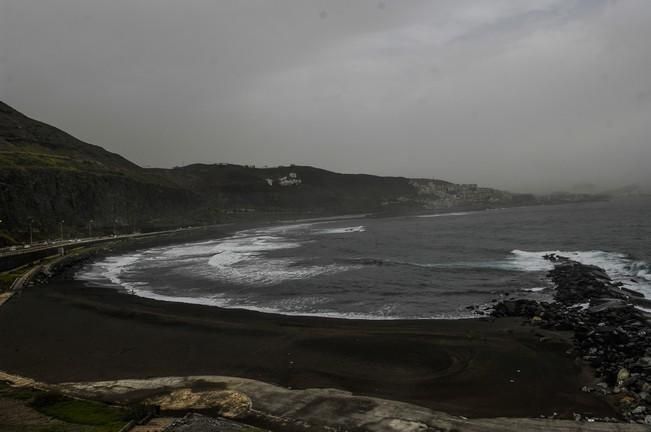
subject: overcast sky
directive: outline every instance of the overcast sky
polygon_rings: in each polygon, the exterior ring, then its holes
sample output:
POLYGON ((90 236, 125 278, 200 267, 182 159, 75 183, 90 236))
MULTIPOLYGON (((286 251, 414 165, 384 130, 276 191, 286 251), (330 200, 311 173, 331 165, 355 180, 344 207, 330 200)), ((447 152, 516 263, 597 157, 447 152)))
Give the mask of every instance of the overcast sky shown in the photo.
POLYGON ((31 116, 57 126, 82 139, 121 154, 141 165, 169 167, 181 164, 227 162, 259 165, 310 164, 337 171, 439 178, 517 190, 546 191, 583 183, 611 186, 651 182, 651 0, 433 0, 429 1, 185 0, 0 0, 0 98, 31 116))

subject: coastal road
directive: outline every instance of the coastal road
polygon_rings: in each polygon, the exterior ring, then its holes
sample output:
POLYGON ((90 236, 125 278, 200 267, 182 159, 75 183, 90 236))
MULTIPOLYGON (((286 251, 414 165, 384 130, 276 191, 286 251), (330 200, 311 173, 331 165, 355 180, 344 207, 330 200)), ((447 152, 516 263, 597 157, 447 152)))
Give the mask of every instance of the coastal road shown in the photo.
POLYGON ((16 246, 0 249, 0 259, 4 257, 21 255, 43 250, 63 248, 73 246, 79 246, 117 240, 123 239, 142 238, 161 235, 183 231, 192 231, 217 227, 225 226, 230 224, 221 224, 217 225, 203 226, 197 227, 179 228, 170 230, 158 231, 143 233, 138 233, 97 237, 93 237, 79 238, 61 241, 57 241, 28 245, 16 246))
POLYGON ((12 248, 6 248, 0 251, 0 272, 9 271, 32 263, 47 257, 58 254, 60 248, 66 249, 66 248, 86 246, 110 242, 118 240, 137 239, 180 233, 188 233, 196 231, 223 227, 232 224, 219 224, 216 225, 192 227, 144 233, 139 233, 111 236, 73 239, 62 241, 12 248))

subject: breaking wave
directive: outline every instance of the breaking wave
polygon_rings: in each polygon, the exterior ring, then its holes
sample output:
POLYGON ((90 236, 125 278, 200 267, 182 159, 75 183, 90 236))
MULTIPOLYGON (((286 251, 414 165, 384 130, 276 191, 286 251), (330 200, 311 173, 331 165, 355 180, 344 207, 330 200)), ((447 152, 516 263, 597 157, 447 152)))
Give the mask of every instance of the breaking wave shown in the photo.
POLYGON ((553 269, 554 264, 544 258, 545 255, 552 254, 563 256, 584 264, 597 266, 603 268, 615 282, 621 282, 624 286, 642 293, 647 297, 651 297, 651 266, 643 261, 636 260, 625 254, 612 252, 598 251, 562 251, 558 250, 540 251, 525 251, 516 249, 510 252, 509 256, 502 260, 484 261, 469 261, 434 263, 421 263, 386 259, 371 257, 364 257, 340 259, 336 261, 346 264, 366 266, 405 266, 436 269, 463 269, 469 271, 476 269, 488 269, 523 272, 545 272, 553 269))
POLYGON ((355 233, 367 231, 365 226, 355 226, 353 227, 347 227, 317 230, 313 233, 320 235, 327 234, 340 234, 355 233))
POLYGON ((436 214, 420 215, 416 217, 423 218, 431 218, 442 217, 461 216, 470 215, 476 213, 478 213, 478 211, 474 211, 476 212, 458 212, 438 213, 436 214))
POLYGON ((505 268, 521 271, 547 271, 553 269, 553 263, 544 259, 545 255, 554 254, 566 257, 586 265, 593 265, 603 268, 614 281, 623 283, 626 287, 640 292, 647 297, 651 297, 651 269, 648 263, 634 259, 626 254, 596 250, 590 251, 561 251, 557 250, 547 251, 533 251, 513 250, 510 257, 505 262, 505 268))

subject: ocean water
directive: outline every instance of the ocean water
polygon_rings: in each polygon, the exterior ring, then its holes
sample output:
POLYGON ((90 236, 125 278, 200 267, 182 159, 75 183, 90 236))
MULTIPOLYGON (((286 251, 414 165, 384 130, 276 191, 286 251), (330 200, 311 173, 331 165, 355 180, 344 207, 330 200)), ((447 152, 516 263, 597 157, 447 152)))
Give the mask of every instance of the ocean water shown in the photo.
POLYGON ((75 276, 89 284, 125 290, 136 295, 162 300, 204 304, 232 308, 241 308, 285 314, 367 319, 434 318, 466 318, 476 316, 465 307, 472 305, 487 305, 506 296, 541 299, 549 298, 551 286, 545 275, 552 265, 541 257, 551 251, 604 269, 617 280, 651 298, 651 198, 627 198, 604 202, 503 209, 380 219, 367 218, 325 222, 286 224, 239 231, 225 238, 154 248, 108 257, 83 267, 75 276))

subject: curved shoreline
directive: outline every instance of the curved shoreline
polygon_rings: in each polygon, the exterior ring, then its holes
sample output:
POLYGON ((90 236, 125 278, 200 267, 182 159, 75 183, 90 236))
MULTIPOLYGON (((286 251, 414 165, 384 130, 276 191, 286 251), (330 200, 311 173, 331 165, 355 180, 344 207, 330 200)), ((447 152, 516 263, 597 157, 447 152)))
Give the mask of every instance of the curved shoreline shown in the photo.
POLYGON ((72 272, 69 268, 44 284, 37 284, 22 292, 0 310, 0 328, 13 329, 2 336, 0 346, 0 369, 48 382, 91 381, 160 376, 224 375, 254 379, 287 388, 338 388, 358 394, 402 401, 466 417, 536 417, 556 413, 567 419, 577 412, 596 417, 614 417, 615 413, 603 400, 580 390, 591 378, 589 372, 564 354, 569 345, 566 333, 540 330, 522 326, 520 319, 416 320, 371 321, 276 315, 249 311, 151 300, 103 288, 94 288, 70 279, 72 272))
MULTIPOLYGON (((164 247, 116 255, 87 268, 86 277, 101 286, 110 285, 154 300, 203 304, 227 308, 237 308, 288 315, 362 319, 440 319, 472 317, 471 307, 486 306, 496 301, 498 293, 544 301, 550 292, 535 293, 518 287, 546 286, 545 282, 535 280, 548 270, 548 263, 541 259, 543 253, 554 252, 555 247, 544 245, 531 246, 530 251, 498 247, 485 254, 488 258, 468 254, 468 260, 456 257, 450 262, 430 258, 392 259, 392 253, 380 253, 381 259, 363 247, 348 254, 331 248, 324 251, 306 246, 293 252, 267 252, 273 245, 264 244, 265 250, 259 255, 242 253, 239 248, 250 238, 278 230, 283 224, 251 229, 238 230, 237 235, 229 235, 221 246, 220 240, 195 243, 183 242, 180 248, 164 247), (333 275, 342 270, 359 270, 360 283, 368 285, 365 290, 353 289, 349 284, 357 284, 357 274, 328 276, 338 288, 330 290, 327 282, 321 287, 321 277, 279 287, 278 292, 264 288, 279 280, 295 278, 296 273, 310 273, 313 269, 331 267, 333 275), (377 290, 373 285, 373 266, 382 267, 379 271, 395 278, 398 291, 379 280, 377 290), (494 272, 513 271, 519 273, 505 273, 507 287, 493 281, 475 290, 476 280, 497 281, 494 272), (464 273, 475 270, 473 265, 487 273, 485 279, 465 277, 464 273), (437 282, 437 274, 430 274, 440 267, 450 286, 437 282), (422 290, 410 283, 413 271, 426 289, 422 290), (426 291, 428 297, 409 297, 410 292, 426 291), (211 250, 227 253, 210 256, 211 250), (436 297, 440 293, 444 295, 452 294, 458 297, 436 297), (238 258, 238 264, 231 267, 230 262, 238 258), (180 272, 175 268, 180 265, 187 266, 180 272), (173 261, 178 254, 182 261, 173 261), (445 306, 441 306, 438 299, 443 299, 445 306), (142 263, 130 265, 136 259, 142 263), (159 274, 159 270, 166 272, 164 277, 159 274)), ((622 249, 605 247, 605 251, 594 250, 584 244, 579 250, 559 253, 576 255, 580 261, 606 267, 615 280, 621 280, 633 289, 638 288, 628 279, 636 275, 632 269, 629 273, 627 265, 647 265, 642 261, 638 262, 626 254, 615 252, 622 249)), ((283 233, 281 240, 310 243, 318 229, 301 226, 293 232, 283 233)), ((645 280, 640 278, 640 289, 647 287, 645 280)), ((360 237, 360 244, 368 239, 360 237)))
MULTIPOLYGON (((0 336, 0 369, 51 383, 78 381, 82 382, 173 376, 214 375, 240 377, 291 389, 336 388, 358 395, 400 401, 455 415, 478 418, 554 416, 571 419, 575 413, 598 418, 615 418, 617 413, 601 398, 580 390, 593 379, 592 371, 567 356, 565 352, 571 345, 568 333, 523 326, 519 318, 448 320, 364 320, 282 315, 244 310, 152 300, 105 288, 90 287, 72 278, 78 262, 72 262, 59 267, 51 279, 41 281, 21 292, 0 309, 0 328, 13 329, 0 336)), ((150 239, 145 243, 121 243, 106 253, 150 246, 170 239, 150 239)))

